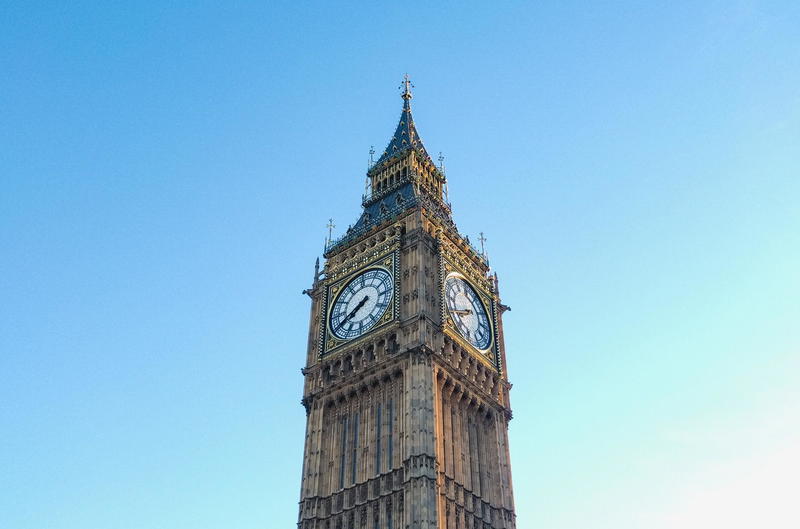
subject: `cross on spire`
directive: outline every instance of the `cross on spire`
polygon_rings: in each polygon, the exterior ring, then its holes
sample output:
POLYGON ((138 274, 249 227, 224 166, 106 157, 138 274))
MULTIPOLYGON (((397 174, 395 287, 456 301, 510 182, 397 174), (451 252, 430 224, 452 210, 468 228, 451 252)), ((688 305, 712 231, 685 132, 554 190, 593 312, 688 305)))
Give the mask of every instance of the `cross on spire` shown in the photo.
POLYGON ((410 100, 413 96, 411 90, 414 86, 410 81, 409 75, 405 73, 403 82, 400 87, 403 91, 403 92, 401 97, 405 100, 410 100))
POLYGON ((485 248, 484 244, 488 239, 484 237, 484 233, 480 231, 479 235, 479 239, 481 246, 481 254, 485 256, 485 248))
POLYGON ((334 223, 332 218, 330 218, 328 223, 326 226, 328 229, 329 230, 328 239, 330 242, 332 235, 332 229, 334 229, 336 227, 334 223))

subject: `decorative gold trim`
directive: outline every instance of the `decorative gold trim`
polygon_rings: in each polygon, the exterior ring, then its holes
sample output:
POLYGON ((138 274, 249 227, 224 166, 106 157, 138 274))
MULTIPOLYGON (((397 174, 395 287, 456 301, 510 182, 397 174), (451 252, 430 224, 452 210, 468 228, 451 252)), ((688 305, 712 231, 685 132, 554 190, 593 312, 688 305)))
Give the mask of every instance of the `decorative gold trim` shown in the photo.
POLYGON ((320 351, 320 357, 329 355, 335 350, 347 345, 353 345, 360 342, 365 337, 373 334, 399 318, 399 305, 397 301, 399 295, 398 262, 399 243, 396 241, 389 245, 390 249, 371 261, 359 260, 360 267, 350 266, 339 270, 339 274, 327 277, 325 281, 326 302, 321 308, 321 321, 323 328, 322 335, 323 341, 320 351), (360 274, 370 269, 380 269, 388 272, 392 280, 392 300, 378 322, 361 335, 349 340, 336 337, 330 327, 330 311, 337 298, 341 289, 360 274), (344 269, 350 270, 348 274, 343 273, 344 269))
POLYGON ((477 349, 462 336, 459 331, 451 326, 446 327, 444 332, 452 339, 458 343, 467 350, 471 352, 473 356, 477 358, 495 371, 499 371, 496 362, 494 347, 482 351, 477 349))
POLYGON ((327 274, 326 281, 336 281, 344 276, 350 275, 355 271, 362 269, 368 263, 379 259, 384 255, 391 253, 395 248, 399 248, 399 241, 393 237, 383 244, 377 245, 370 251, 357 255, 347 259, 340 265, 331 267, 327 274))
POLYGON ((489 281, 482 281, 477 285, 469 279, 475 274, 466 275, 463 270, 443 257, 443 268, 441 290, 442 308, 444 315, 444 331, 466 349, 473 352, 473 354, 495 370, 500 370, 497 342, 497 335, 493 293, 480 284, 489 285, 489 281), (475 291, 486 313, 490 328, 490 342, 486 349, 478 349, 464 337, 456 327, 449 310, 446 306, 446 283, 449 276, 458 276, 465 280, 475 291))
POLYGON ((379 323, 364 334, 352 340, 341 343, 334 348, 331 348, 321 355, 326 361, 339 355, 358 348, 364 344, 375 340, 399 327, 399 322, 392 318, 388 318, 386 323, 379 323))
POLYGON ((491 280, 486 275, 484 271, 478 269, 473 258, 466 253, 458 246, 443 232, 439 238, 441 252, 447 262, 452 263, 453 270, 460 272, 474 285, 478 286, 486 292, 492 292, 491 280))

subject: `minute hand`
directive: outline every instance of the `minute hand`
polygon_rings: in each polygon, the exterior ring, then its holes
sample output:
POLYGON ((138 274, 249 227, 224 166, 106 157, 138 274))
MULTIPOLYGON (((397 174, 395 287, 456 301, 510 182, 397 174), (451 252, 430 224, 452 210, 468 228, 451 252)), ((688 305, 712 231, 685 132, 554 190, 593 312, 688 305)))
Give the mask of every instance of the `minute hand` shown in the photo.
POLYGON ((339 324, 337 328, 343 325, 356 314, 359 309, 364 305, 369 298, 369 296, 365 296, 356 306, 339 324))

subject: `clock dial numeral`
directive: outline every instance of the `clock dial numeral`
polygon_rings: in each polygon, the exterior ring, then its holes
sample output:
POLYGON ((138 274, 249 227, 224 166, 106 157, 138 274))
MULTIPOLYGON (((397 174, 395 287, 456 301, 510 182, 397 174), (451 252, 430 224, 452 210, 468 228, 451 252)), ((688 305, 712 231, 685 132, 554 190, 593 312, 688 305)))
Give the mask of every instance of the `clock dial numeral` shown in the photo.
POLYGON ((388 271, 376 268, 361 273, 344 286, 330 310, 330 328, 334 335, 341 339, 352 339, 364 334, 378 322, 388 308, 393 294, 393 280, 391 275, 388 271))

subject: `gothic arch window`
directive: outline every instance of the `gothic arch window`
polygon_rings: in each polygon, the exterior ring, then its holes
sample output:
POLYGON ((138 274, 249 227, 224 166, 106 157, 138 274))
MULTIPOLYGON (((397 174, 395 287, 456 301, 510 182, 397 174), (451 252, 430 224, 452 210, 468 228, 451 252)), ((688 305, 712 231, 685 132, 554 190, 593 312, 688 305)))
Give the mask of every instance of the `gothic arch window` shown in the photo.
POLYGON ((363 353, 361 350, 357 350, 354 354, 353 366, 356 370, 360 369, 363 365, 363 357, 364 359, 363 353))
POLYGON ((346 374, 350 373, 352 370, 352 358, 351 356, 347 356, 344 360, 343 373, 346 374))

